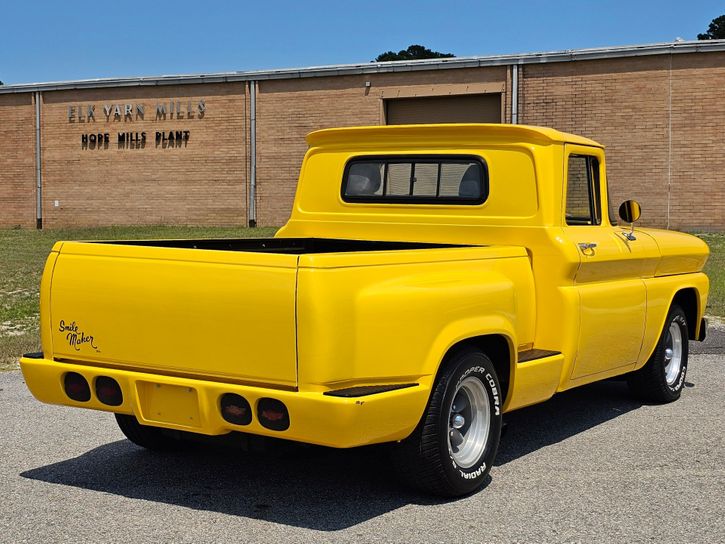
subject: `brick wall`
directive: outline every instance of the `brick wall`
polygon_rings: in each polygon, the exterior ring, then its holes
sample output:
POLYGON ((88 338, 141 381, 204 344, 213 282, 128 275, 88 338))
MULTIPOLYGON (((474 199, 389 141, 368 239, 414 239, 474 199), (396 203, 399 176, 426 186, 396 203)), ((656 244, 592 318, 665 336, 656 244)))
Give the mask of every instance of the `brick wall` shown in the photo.
POLYGON ((24 94, 0 95, 0 227, 34 227, 36 222, 36 209, 35 140, 35 112, 32 93, 24 94))
POLYGON ((672 132, 670 226, 676 229, 690 228, 706 230, 725 230, 725 53, 703 55, 676 55, 672 57, 672 132))
POLYGON ((246 223, 247 155, 245 151, 247 135, 246 97, 243 84, 208 84, 196 85, 122 88, 45 92, 42 110, 43 182, 44 226, 154 224, 205 224, 232 225, 246 223), (157 130, 165 133, 189 130, 189 141, 157 144, 155 137, 157 130), (138 134, 146 132, 146 144, 118 145, 118 132, 138 134), (82 134, 109 134, 109 144, 83 146, 82 134), (156 104, 164 104, 167 110, 166 119, 156 117, 156 104), (94 120, 89 119, 86 108, 95 105, 94 120), (74 121, 69 121, 69 106, 75 108, 74 121), (143 117, 135 108, 138 104, 144 105, 143 117), (121 116, 114 115, 115 105, 120 105, 121 116), (125 115, 125 105, 131 106, 131 115, 125 115), (200 112, 199 101, 204 100, 204 114, 200 112), (181 113, 170 111, 171 101, 181 113), (104 110, 105 105, 112 108, 109 117, 104 110))
POLYGON ((377 97, 364 94, 364 77, 313 78, 298 80, 277 80, 260 82, 257 98, 257 216, 259 225, 283 225, 290 215, 300 167, 306 148, 305 135, 314 130, 335 126, 368 125, 380 123, 380 105, 377 97))
POLYGON ((409 72, 401 74, 372 74, 353 76, 260 81, 257 99, 257 192, 258 220, 259 225, 281 225, 285 223, 291 211, 300 166, 306 149, 305 135, 311 131, 324 128, 361 125, 378 125, 384 123, 383 102, 386 98, 474 93, 493 85, 491 89, 501 92, 506 82, 507 67, 477 69, 441 70, 433 72, 409 72), (371 83, 369 88, 364 87, 367 80, 371 83))
MULTIPOLYGON (((44 222, 45 226, 133 224, 246 224, 250 168, 249 126, 250 110, 244 82, 43 92, 42 114, 44 222), (155 104, 179 101, 184 112, 189 101, 194 109, 201 98, 206 101, 205 117, 156 119, 155 104), (190 139, 179 147, 155 144, 155 131, 189 130, 190 139), (118 132, 147 132, 146 147, 117 146, 118 132), (81 134, 109 134, 109 146, 82 148, 81 134), (125 116, 124 105, 144 104, 144 117, 125 116), (104 115, 103 106, 121 106, 121 118, 104 115), (95 104, 95 120, 88 121, 86 108, 95 104), (75 108, 75 119, 69 123, 68 106, 75 108), (85 119, 77 119, 80 106, 85 119)), ((552 127, 593 138, 606 146, 612 202, 635 198, 643 204, 643 224, 685 229, 725 230, 725 157, 722 125, 725 120, 725 53, 702 53, 525 65, 519 67, 519 122, 552 127)), ((260 81, 257 96, 257 216, 259 225, 281 225, 289 218, 308 131, 336 126, 383 124, 385 99, 489 92, 502 94, 506 121, 511 115, 511 67, 493 67, 260 81)), ((33 94, 0 95, 0 227, 35 225, 35 147, 33 94)))
POLYGON ((629 198, 637 199, 643 206, 642 225, 666 227, 678 228, 724 230, 725 158, 721 150, 724 142, 722 124, 725 119, 725 53, 709 53, 705 55, 672 55, 564 63, 526 65, 520 74, 520 123, 548 126, 589 137, 606 146, 608 175, 612 201, 617 204, 629 198))
POLYGON ((548 126, 594 139, 606 146, 608 178, 612 202, 618 203, 628 198, 638 199, 643 205, 642 223, 665 226, 667 211, 667 167, 668 163, 667 114, 668 101, 667 70, 668 58, 658 56, 569 63, 556 63, 524 66, 520 73, 520 123, 548 126))

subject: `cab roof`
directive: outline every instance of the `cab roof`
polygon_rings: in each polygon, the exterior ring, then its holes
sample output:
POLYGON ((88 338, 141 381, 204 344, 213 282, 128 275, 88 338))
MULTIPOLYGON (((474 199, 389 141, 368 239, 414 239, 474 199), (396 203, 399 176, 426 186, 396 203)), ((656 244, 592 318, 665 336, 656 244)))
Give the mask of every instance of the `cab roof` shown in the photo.
POLYGON ((553 143, 569 143, 603 148, 603 145, 585 137, 563 132, 550 128, 525 125, 499 124, 427 124, 370 126, 335 128, 315 131, 307 135, 307 142, 312 147, 340 144, 377 144, 410 142, 423 144, 436 142, 459 143, 484 139, 489 141, 498 139, 508 141, 526 142, 545 145, 553 143))

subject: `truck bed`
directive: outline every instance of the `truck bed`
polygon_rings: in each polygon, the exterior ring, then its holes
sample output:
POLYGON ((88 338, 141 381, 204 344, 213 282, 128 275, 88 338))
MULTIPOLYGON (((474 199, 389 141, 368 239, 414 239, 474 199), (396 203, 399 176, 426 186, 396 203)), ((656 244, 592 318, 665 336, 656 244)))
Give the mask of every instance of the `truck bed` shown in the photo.
POLYGON ((523 249, 511 246, 482 247, 442 244, 306 238, 276 239, 129 241, 119 242, 58 242, 49 261, 52 288, 42 295, 50 323, 45 323, 44 354, 56 360, 190 377, 200 376, 221 381, 295 389, 298 384, 299 332, 300 322, 311 323, 325 310, 337 306, 338 316, 316 326, 318 331, 327 331, 322 342, 329 345, 337 341, 329 327, 338 320, 349 322, 382 284, 386 290, 392 284, 383 278, 393 272, 406 284, 394 288, 416 293, 421 289, 457 292, 476 277, 463 269, 489 270, 496 263, 517 258, 530 276, 529 262, 523 249), (341 314, 353 311, 347 319, 341 314))

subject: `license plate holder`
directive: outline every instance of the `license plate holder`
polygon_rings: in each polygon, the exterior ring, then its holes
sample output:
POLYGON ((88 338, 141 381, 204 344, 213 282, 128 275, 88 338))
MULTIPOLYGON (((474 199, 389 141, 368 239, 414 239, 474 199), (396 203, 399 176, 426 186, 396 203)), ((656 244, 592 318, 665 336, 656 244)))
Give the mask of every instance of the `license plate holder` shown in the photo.
POLYGON ((201 427, 201 422, 197 389, 190 387, 148 382, 137 382, 137 386, 142 414, 146 421, 188 427, 201 427))

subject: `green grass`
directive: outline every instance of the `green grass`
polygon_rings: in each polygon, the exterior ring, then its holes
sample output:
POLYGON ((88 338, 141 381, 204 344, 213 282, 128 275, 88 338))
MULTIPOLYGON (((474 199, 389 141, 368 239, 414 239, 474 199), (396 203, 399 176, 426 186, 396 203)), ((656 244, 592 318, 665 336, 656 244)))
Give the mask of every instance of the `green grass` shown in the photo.
MULTIPOLYGON (((54 243, 59 240, 124 239, 211 238, 271 237, 276 229, 255 229, 224 227, 216 228, 194 227, 158 227, 119 227, 86 229, 32 230, 0 230, 0 369, 17 368, 17 357, 24 352, 40 351, 38 331, 38 291, 40 278, 45 260, 54 243)), ((711 255, 705 270, 711 281, 709 301, 706 314, 725 317, 725 234, 698 234, 710 245, 711 255)))
POLYGON ((272 237, 276 229, 270 228, 251 229, 240 227, 185 227, 155 226, 151 227, 124 227, 35 230, 10 230, 0 229, 0 370, 17 368, 17 359, 20 354, 40 350, 40 342, 38 332, 38 295, 40 278, 47 255, 57 240, 131 239, 272 237))
POLYGON ((705 269, 705 273, 709 276, 710 282, 710 290, 706 312, 709 315, 714 316, 725 317, 725 234, 713 234, 698 234, 710 247, 711 254, 705 269))

